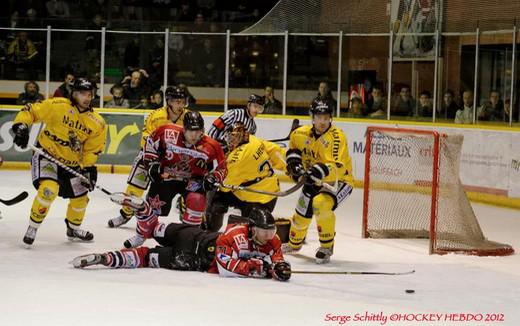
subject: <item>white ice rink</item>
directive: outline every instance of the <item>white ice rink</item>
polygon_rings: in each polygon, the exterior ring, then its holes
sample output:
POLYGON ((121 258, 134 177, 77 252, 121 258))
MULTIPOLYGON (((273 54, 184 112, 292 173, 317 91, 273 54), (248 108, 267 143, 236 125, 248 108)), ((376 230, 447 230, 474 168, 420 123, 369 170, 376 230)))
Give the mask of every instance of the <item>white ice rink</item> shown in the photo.
MULTIPOLYGON (((520 325, 520 256, 498 257, 476 257, 459 255, 429 256, 427 240, 374 240, 361 238, 362 192, 358 189, 337 211, 337 233, 335 251, 332 262, 324 267, 315 265, 312 258, 317 245, 317 235, 313 224, 309 232, 308 243, 299 256, 287 256, 294 270, 351 271, 404 271, 415 269, 416 274, 400 276, 321 275, 294 275, 287 284, 270 280, 221 278, 213 274, 152 269, 114 270, 104 268, 75 270, 67 263, 77 255, 120 248, 124 240, 133 234, 135 221, 120 229, 108 229, 107 220, 117 214, 119 208, 99 191, 93 191, 83 226, 95 234, 94 243, 74 243, 67 240, 63 221, 67 202, 60 198, 56 200, 43 224, 31 249, 24 249, 21 240, 27 227, 29 210, 35 193, 28 171, 0 171, 0 199, 10 198, 26 189, 31 196, 20 204, 8 207, 0 204, 3 218, 0 222, 0 325, 286 325, 445 325, 520 325), (403 314, 401 318, 430 318, 435 321, 391 321, 397 312, 403 314), (456 316, 446 314, 471 314, 482 322, 459 321, 472 315, 456 316), (485 321, 486 317, 504 319, 500 322, 485 321), (415 289, 415 294, 406 294, 405 289, 415 289), (332 316, 343 316, 334 321, 332 316), (340 320, 349 316, 351 321, 340 320)), ((509 243, 520 251, 520 211, 473 204, 484 233, 489 239, 509 243)), ((126 175, 100 175, 98 183, 111 191, 123 191, 125 186, 126 175)), ((279 217, 291 215, 296 199, 296 194, 279 200, 275 213, 279 217)), ((177 222, 176 211, 167 219, 177 222)), ((147 244, 153 246, 155 241, 149 240, 147 244)))

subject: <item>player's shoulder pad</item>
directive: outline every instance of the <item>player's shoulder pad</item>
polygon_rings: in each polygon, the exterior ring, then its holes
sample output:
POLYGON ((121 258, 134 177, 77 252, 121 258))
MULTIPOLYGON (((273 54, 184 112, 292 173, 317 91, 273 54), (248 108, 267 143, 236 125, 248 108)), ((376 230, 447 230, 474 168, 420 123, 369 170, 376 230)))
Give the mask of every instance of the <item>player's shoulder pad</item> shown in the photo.
POLYGON ((210 145, 215 148, 220 148, 222 147, 220 143, 216 140, 205 134, 202 140, 207 144, 210 145))
POLYGON ((291 138, 294 134, 295 137, 296 135, 303 136, 307 136, 311 135, 311 133, 312 125, 303 125, 305 126, 301 126, 291 132, 291 138))
POLYGON ((102 115, 97 112, 93 111, 88 111, 87 114, 88 117, 97 124, 100 128, 104 128, 106 124, 106 123, 102 115))
POLYGON ((331 134, 335 136, 335 137, 346 138, 346 137, 342 129, 333 124, 329 129, 328 131, 327 129, 327 134, 331 134))
POLYGON ((61 97, 54 97, 43 101, 42 103, 49 103, 53 105, 72 105, 71 101, 67 98, 61 97))
POLYGON ((166 107, 162 107, 154 110, 148 115, 147 120, 151 120, 149 121, 155 120, 160 118, 161 119, 165 117, 168 117, 168 113, 167 112, 166 107))
POLYGON ((168 122, 168 123, 161 125, 155 129, 155 133, 162 132, 167 129, 174 130, 180 133, 184 132, 183 131, 183 128, 171 122, 168 122))

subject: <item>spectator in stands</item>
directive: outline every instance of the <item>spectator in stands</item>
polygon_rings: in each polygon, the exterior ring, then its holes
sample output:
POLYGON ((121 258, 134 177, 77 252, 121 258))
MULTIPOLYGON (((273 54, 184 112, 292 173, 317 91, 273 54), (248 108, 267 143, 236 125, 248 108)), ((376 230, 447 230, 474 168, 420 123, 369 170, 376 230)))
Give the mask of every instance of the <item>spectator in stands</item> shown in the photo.
POLYGON ((350 101, 350 105, 347 116, 350 117, 361 117, 365 115, 366 115, 366 108, 363 103, 360 97, 353 97, 350 101))
POLYGON ((193 108, 193 107, 196 103, 196 99, 189 90, 186 84, 181 83, 177 86, 182 89, 183 89, 188 96, 187 101, 187 107, 190 107, 192 110, 193 108))
POLYGON ((147 72, 143 68, 138 70, 133 70, 130 76, 126 76, 121 83, 124 89, 124 97, 130 102, 130 107, 135 108, 141 102, 143 97, 147 100, 149 92, 148 83, 148 76, 147 72))
POLYGON ((92 55, 98 55, 98 51, 100 51, 101 43, 101 33, 93 30, 101 30, 105 26, 105 22, 101 14, 96 14, 93 18, 91 22, 88 27, 88 29, 93 31, 88 33, 86 39, 86 45, 85 47, 87 51, 92 51, 92 55))
POLYGON ((440 107, 439 115, 443 116, 445 118, 450 119, 454 119, 456 114, 457 110, 459 110, 459 107, 456 102, 454 94, 452 90, 448 90, 444 93, 442 105, 440 107))
POLYGON ((282 104, 279 100, 274 97, 274 91, 272 87, 270 86, 266 86, 264 90, 264 109, 263 113, 266 114, 281 114, 283 110, 282 105, 282 104))
POLYGON ((411 96, 410 87, 405 85, 401 88, 400 93, 394 100, 391 107, 391 114, 398 116, 409 116, 413 115, 415 110, 416 104, 414 98, 411 96))
POLYGON ((457 110, 454 121, 455 123, 464 124, 469 124, 473 123, 473 112, 474 108, 473 103, 473 93, 471 90, 467 90, 463 92, 463 106, 461 109, 457 110))
POLYGON ((25 83, 24 88, 24 92, 19 94, 18 98, 16 102, 17 105, 24 105, 28 103, 32 103, 39 102, 45 99, 43 95, 39 93, 39 85, 34 81, 29 81, 25 83))
MULTIPOLYGON (((509 123, 511 111, 511 103, 510 99, 506 99, 504 102, 504 121, 509 123)), ((513 109, 513 115, 512 120, 513 122, 517 122, 519 117, 518 112, 518 106, 517 104, 516 109, 513 109)))
POLYGON ((433 110, 432 105, 431 94, 430 92, 425 90, 426 91, 422 91, 419 98, 419 102, 417 108, 417 115, 423 117, 432 117, 433 115, 433 110))
POLYGON ((85 20, 89 20, 96 16, 97 15, 105 15, 107 11, 109 3, 106 3, 111 1, 99 0, 91 0, 89 1, 79 1, 80 9, 81 9, 81 13, 85 20))
POLYGON ((377 117, 386 116, 387 114, 387 101, 385 97, 384 99, 382 86, 379 84, 375 84, 372 89, 371 96, 372 94, 372 99, 371 106, 369 110, 370 114, 369 112, 370 117, 377 117))
POLYGON ((150 96, 148 107, 150 109, 157 109, 163 107, 163 92, 159 90, 154 90, 150 96))
POLYGON ((129 101, 125 98, 124 97, 124 90, 122 86, 118 84, 111 86, 110 92, 112 96, 112 99, 105 104, 105 107, 110 108, 129 108, 130 106, 129 101))
POLYGON ((192 8, 188 2, 183 2, 185 3, 182 3, 180 8, 177 13, 177 15, 175 21, 182 22, 193 22, 195 18, 195 16, 194 12, 192 8))
MULTIPOLYGON (((22 25, 25 28, 40 28, 42 27, 42 23, 40 22, 38 18, 38 14, 37 10, 33 8, 29 8, 26 12, 26 19, 23 20, 22 25)), ((32 39, 35 41, 39 40, 39 39, 43 38, 43 33, 36 33, 32 35, 32 39), (38 35, 42 35, 39 38, 38 35)))
POLYGON ((27 31, 20 31, 15 38, 8 46, 6 55, 7 55, 8 64, 6 68, 6 72, 7 78, 12 78, 13 80, 16 76, 16 69, 21 68, 27 78, 25 79, 35 79, 34 69, 33 64, 35 57, 38 53, 34 44, 28 37, 27 31))
POLYGON ((332 93, 327 82, 323 81, 322 80, 319 84, 318 92, 317 96, 320 97, 321 100, 326 101, 333 112, 336 112, 336 100, 333 98, 332 93))
POLYGON ((150 104, 147 97, 145 95, 141 95, 139 99, 139 102, 131 109, 150 109, 150 104))
POLYGON ((489 96, 489 100, 482 105, 478 110, 478 120, 483 121, 504 121, 504 106, 502 100, 500 100, 500 93, 496 90, 492 90, 489 96))
POLYGON ((66 18, 70 17, 70 12, 68 3, 62 0, 50 0, 46 2, 46 4, 47 14, 49 18, 66 18))
POLYGON ((66 72, 64 77, 64 81, 55 91, 53 97, 60 97, 69 98, 72 88, 73 83, 75 78, 73 74, 69 72, 66 72))

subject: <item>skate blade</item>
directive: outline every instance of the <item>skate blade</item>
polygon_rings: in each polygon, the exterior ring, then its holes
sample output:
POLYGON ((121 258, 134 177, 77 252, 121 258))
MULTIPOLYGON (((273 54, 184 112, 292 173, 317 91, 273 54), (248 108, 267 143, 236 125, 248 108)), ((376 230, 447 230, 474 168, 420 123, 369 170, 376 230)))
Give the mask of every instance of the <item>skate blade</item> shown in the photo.
POLYGON ((94 242, 94 239, 90 240, 85 240, 75 237, 67 237, 69 241, 73 242, 82 243, 89 243, 94 242))

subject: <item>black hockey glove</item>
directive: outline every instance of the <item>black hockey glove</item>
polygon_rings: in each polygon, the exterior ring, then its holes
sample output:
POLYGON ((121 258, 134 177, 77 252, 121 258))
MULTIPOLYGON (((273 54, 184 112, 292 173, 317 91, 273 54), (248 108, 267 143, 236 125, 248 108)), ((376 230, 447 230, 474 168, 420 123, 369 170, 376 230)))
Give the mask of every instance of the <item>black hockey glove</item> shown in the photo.
POLYGON ((304 170, 302 162, 301 151, 297 149, 289 149, 286 154, 287 158, 286 160, 287 164, 287 171, 288 173, 295 182, 297 182, 300 176, 304 174, 304 170))
POLYGON ((291 266, 288 262, 284 261, 274 263, 271 267, 271 274, 274 280, 275 279, 281 281, 286 281, 290 279, 291 275, 291 266))
POLYGON ((329 170, 327 166, 325 164, 321 163, 315 163, 305 174, 305 184, 310 185, 314 185, 316 181, 314 180, 321 180, 325 178, 325 177, 329 175, 329 170))
POLYGON ((205 191, 212 191, 217 189, 218 187, 218 183, 217 179, 214 174, 210 174, 212 173, 205 175, 203 181, 203 187, 205 191))
POLYGON ((90 191, 93 191, 97 182, 97 175, 98 175, 96 166, 90 166, 92 167, 87 167, 81 170, 80 172, 84 177, 88 179, 88 181, 84 179, 81 179, 81 184, 85 187, 90 191))
POLYGON ((150 178, 152 182, 157 183, 161 183, 163 180, 161 175, 164 171, 164 170, 159 162, 152 162, 149 166, 148 173, 150 178))
POLYGON ((12 126, 12 130, 15 136, 14 139, 14 143, 23 149, 27 147, 29 140, 29 130, 27 125, 23 123, 17 123, 12 126))

